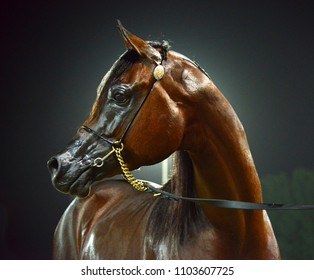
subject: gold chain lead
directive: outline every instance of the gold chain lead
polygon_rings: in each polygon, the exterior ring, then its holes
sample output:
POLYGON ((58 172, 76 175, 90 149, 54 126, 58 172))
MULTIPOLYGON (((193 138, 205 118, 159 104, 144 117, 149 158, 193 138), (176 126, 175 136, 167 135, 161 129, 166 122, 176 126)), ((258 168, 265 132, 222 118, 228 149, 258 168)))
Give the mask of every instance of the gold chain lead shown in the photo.
POLYGON ((123 175, 127 182, 131 184, 136 190, 141 191, 143 192, 148 190, 148 188, 145 184, 145 183, 136 179, 133 175, 129 169, 122 156, 121 153, 123 149, 123 143, 121 143, 121 147, 117 147, 119 148, 113 146, 113 150, 115 151, 117 159, 118 159, 123 175))

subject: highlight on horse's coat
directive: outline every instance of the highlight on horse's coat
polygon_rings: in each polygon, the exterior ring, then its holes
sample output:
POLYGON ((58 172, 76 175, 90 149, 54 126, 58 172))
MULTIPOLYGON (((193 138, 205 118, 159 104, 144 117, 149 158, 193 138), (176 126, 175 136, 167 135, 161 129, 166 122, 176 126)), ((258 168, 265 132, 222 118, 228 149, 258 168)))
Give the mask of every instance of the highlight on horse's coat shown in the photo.
POLYGON ((173 154, 173 165, 172 178, 160 189, 181 196, 232 200, 262 203, 262 195, 260 183, 243 127, 232 107, 203 69, 186 57, 170 49, 168 42, 145 41, 129 32, 118 21, 118 27, 127 49, 112 66, 100 84, 90 115, 63 152, 51 158, 47 163, 55 188, 64 193, 76 196, 64 213, 56 229, 54 239, 54 258, 60 259, 280 259, 278 246, 266 211, 250 211, 212 207, 182 200, 173 201, 137 190, 156 184, 149 182, 143 182, 132 177, 131 171, 142 166, 156 164, 173 154), (105 179, 123 173, 127 181, 105 179))

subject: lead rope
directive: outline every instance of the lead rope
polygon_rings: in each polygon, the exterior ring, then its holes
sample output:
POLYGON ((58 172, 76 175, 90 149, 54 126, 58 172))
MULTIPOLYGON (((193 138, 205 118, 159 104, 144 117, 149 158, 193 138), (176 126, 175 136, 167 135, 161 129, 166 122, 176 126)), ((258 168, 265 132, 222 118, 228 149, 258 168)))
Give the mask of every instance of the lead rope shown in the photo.
POLYGON ((114 151, 121 168, 124 177, 127 182, 137 190, 143 192, 149 192, 153 194, 153 196, 158 197, 158 196, 172 200, 184 200, 189 201, 200 204, 205 204, 211 206, 223 208, 228 208, 250 210, 314 210, 314 205, 290 205, 270 203, 254 203, 250 202, 234 201, 218 199, 211 199, 193 198, 174 195, 168 192, 161 190, 155 188, 151 186, 148 187, 145 182, 137 180, 129 169, 123 158, 121 153, 124 147, 123 143, 120 143, 120 147, 112 146, 112 151, 114 151))

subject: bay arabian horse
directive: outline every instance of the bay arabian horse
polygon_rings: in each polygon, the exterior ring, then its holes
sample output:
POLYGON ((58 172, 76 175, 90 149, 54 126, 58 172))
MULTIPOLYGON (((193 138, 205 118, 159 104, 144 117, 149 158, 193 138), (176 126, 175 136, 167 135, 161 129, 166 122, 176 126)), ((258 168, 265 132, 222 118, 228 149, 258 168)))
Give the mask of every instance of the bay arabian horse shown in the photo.
POLYGON ((127 31, 119 21, 118 26, 127 49, 104 77, 97 91, 97 97, 89 117, 65 150, 48 161, 48 167, 52 177, 52 183, 61 192, 76 196, 64 213, 55 231, 53 254, 54 259, 280 259, 280 254, 271 224, 265 211, 218 208, 181 200, 175 201, 156 196, 142 190, 155 184, 136 180, 129 171, 143 166, 155 164, 174 154, 174 170, 171 178, 161 189, 177 195, 193 197, 225 199, 261 203, 262 199, 261 187, 243 127, 232 107, 208 76, 197 64, 181 54, 170 50, 167 42, 147 42, 127 31), (126 180, 101 180, 124 172, 126 180))

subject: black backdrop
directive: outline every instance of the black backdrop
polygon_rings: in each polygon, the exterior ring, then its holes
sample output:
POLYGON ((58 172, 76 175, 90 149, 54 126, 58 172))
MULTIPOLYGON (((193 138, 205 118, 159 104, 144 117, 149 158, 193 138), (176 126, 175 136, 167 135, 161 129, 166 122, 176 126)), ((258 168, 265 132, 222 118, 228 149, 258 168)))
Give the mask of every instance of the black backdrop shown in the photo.
MULTIPOLYGON (((313 120, 314 114, 314 86, 313 77, 314 69, 313 8, 310 1, 180 1, 62 1, 16 1, 1 5, 1 134, 0 238, 0 257, 7 259, 51 259, 51 241, 54 228, 71 198, 60 194, 52 188, 46 164, 49 157, 63 148, 86 117, 95 98, 96 88, 102 77, 111 65, 124 50, 124 46, 116 28, 116 19, 120 19, 126 28, 145 39, 169 39, 174 49, 197 61, 209 74, 234 107, 245 127, 256 164, 260 175, 275 174, 282 171, 289 172, 298 167, 313 168, 314 142, 313 120)), ((160 181, 157 168, 144 172, 149 180, 160 181)))

